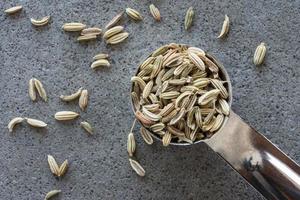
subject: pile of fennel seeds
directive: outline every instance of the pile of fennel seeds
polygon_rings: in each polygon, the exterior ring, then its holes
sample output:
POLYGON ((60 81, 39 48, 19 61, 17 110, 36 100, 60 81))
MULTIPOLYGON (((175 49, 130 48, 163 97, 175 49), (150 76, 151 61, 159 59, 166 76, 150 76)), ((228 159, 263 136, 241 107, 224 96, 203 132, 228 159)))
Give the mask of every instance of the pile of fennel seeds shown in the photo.
POLYGON ((204 51, 198 48, 185 46, 172 43, 161 47, 154 51, 139 67, 137 74, 131 78, 133 85, 131 96, 135 111, 136 118, 141 122, 143 126, 162 139, 163 145, 167 146, 172 142, 185 142, 190 143, 210 137, 219 130, 230 111, 228 103, 228 93, 226 80, 221 80, 220 71, 218 65, 206 55, 204 51))

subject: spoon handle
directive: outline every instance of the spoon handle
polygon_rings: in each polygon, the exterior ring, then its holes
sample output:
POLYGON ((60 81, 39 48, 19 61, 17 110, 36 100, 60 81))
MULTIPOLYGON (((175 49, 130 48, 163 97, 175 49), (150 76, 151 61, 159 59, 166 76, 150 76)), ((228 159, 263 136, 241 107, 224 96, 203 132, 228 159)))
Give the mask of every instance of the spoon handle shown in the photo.
POLYGON ((291 159, 266 138, 251 127, 241 119, 238 115, 231 111, 230 115, 228 120, 221 130, 209 139, 205 140, 206 145, 207 144, 227 162, 255 188, 268 199, 277 200, 300 200, 300 166, 291 159))

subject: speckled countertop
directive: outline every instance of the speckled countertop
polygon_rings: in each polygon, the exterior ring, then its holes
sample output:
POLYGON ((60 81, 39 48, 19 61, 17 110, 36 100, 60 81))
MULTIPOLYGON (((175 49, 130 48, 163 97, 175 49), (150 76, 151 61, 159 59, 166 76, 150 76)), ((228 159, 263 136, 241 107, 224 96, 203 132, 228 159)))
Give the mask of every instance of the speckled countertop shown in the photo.
POLYGON ((132 113, 129 97, 130 79, 141 60, 157 47, 170 42, 186 43, 209 51, 223 63, 232 79, 233 89, 233 110, 249 123, 266 136, 299 164, 300 117, 299 86, 299 49, 300 1, 233 1, 153 1, 162 13, 162 23, 156 23, 148 13, 149 1, 83 1, 75 0, 63 1, 53 0, 45 1, 28 0, 12 1, 5 0, 0 2, 1 11, 15 4, 21 4, 25 7, 22 12, 14 16, 8 16, 1 12, 0 17, 1 28, 0 53, 1 63, 0 78, 1 90, 0 104, 1 127, 0 148, 0 200, 32 200, 43 199, 45 193, 54 188, 61 189, 62 193, 56 199, 72 200, 99 199, 220 199, 228 200, 263 199, 261 195, 250 186, 220 158, 204 144, 187 147, 175 147, 163 148, 158 142, 151 146, 145 145, 138 135, 137 157, 148 172, 145 178, 140 178, 133 172, 128 163, 126 150, 126 138, 134 117, 132 113), (117 13, 126 7, 132 7, 140 11, 144 17, 144 21, 136 23, 125 17, 121 22, 130 35, 126 42, 115 46, 106 46, 103 40, 81 44, 76 41, 76 34, 66 34, 60 29, 64 22, 81 21, 91 26, 96 25, 102 27, 117 13), (65 103, 60 101, 58 96, 75 90, 81 86, 86 87, 90 92, 89 106, 86 112, 80 112, 76 103, 65 103), (25 126, 18 126, 13 134, 9 134, 6 126, 9 120, 16 116, 26 116, 41 119, 48 123, 48 128, 39 130, 25 126), (30 77, 36 77, 44 83, 49 96, 49 102, 30 102, 27 91, 27 85, 30 77), (58 181, 50 172, 46 163, 48 153, 54 155, 60 163, 65 159, 69 160, 70 168, 65 177, 58 181), (111 68, 105 68, 95 71, 90 69, 92 56, 100 52, 108 52, 111 56, 111 68), (268 51, 265 63, 260 67, 256 67, 251 63, 254 50, 261 41, 266 43, 268 51), (73 110, 81 113, 81 119, 66 123, 57 123, 53 117, 54 113, 61 110, 73 110), (194 6, 196 15, 193 27, 188 31, 184 31, 182 24, 186 9, 190 6, 194 6), (229 15, 231 22, 229 37, 224 40, 217 39, 225 14, 229 15), (34 28, 29 21, 30 16, 37 18, 51 14, 51 24, 42 28, 34 28), (94 126, 97 133, 89 138, 78 125, 81 120, 89 120, 94 126))

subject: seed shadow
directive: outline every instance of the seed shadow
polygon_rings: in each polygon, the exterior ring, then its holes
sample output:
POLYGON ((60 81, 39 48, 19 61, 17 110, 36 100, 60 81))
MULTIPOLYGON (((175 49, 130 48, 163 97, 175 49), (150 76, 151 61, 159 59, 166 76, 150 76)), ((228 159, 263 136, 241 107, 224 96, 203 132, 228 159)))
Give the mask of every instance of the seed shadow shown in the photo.
POLYGON ((18 20, 22 17, 26 17, 26 13, 22 8, 22 10, 16 13, 12 14, 5 14, 5 19, 18 20))
POLYGON ((47 127, 43 128, 30 127, 30 132, 34 134, 38 134, 43 136, 44 135, 50 134, 49 133, 49 129, 48 131, 47 127))
POLYGON ((99 74, 111 72, 112 69, 111 68, 112 66, 108 67, 99 67, 91 70, 95 71, 94 72, 94 73, 99 74))
POLYGON ((39 32, 48 31, 51 29, 51 25, 50 21, 47 25, 41 26, 36 26, 32 25, 32 27, 33 27, 35 31, 39 32))

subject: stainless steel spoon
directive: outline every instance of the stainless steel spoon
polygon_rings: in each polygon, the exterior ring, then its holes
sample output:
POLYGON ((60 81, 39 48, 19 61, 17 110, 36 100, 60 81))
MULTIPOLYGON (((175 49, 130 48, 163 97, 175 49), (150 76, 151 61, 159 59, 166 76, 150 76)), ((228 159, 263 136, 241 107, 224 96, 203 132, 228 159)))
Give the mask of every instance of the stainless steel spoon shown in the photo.
MULTIPOLYGON (((196 144, 202 142, 206 143, 208 146, 220 156, 234 169, 241 175, 255 188, 268 199, 273 200, 300 200, 300 166, 279 149, 265 137, 247 124, 236 114, 231 109, 229 117, 226 118, 221 129, 208 139, 202 140, 193 143, 196 144)), ((231 106, 232 98, 232 86, 227 72, 223 65, 216 60, 212 55, 206 55, 209 57, 220 67, 220 76, 229 83, 227 87, 229 94, 228 102, 231 106)), ((183 146, 191 145, 188 143, 171 143, 172 145, 183 146)), ((152 136, 158 140, 162 139, 153 133, 152 136)), ((134 105, 132 107, 135 113, 134 105)))

